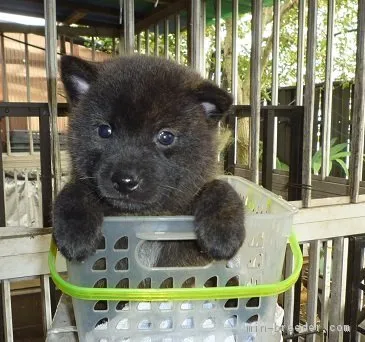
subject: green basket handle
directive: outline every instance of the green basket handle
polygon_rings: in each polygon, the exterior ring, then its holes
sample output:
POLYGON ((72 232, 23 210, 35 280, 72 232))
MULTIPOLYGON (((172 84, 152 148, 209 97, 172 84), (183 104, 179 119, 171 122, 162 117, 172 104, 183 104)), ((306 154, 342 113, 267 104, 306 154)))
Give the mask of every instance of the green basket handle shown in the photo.
POLYGON ((303 263, 302 253, 294 232, 289 238, 290 245, 294 258, 294 269, 291 275, 278 283, 247 286, 242 286, 199 288, 179 288, 157 289, 132 289, 98 288, 82 287, 71 284, 62 278, 58 273, 55 265, 57 253, 57 246, 52 238, 48 260, 51 275, 53 280, 59 289, 64 293, 78 299, 100 301, 98 300, 125 301, 169 301, 227 299, 234 298, 247 298, 269 296, 274 296, 289 290, 298 279, 303 263))

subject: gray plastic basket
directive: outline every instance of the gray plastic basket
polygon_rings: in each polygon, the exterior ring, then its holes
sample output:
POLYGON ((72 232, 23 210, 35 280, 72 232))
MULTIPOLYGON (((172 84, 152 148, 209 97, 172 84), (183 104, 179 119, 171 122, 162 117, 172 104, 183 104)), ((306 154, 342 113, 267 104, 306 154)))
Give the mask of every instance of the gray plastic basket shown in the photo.
MULTIPOLYGON (((136 250, 143 240, 194 238, 192 217, 105 217, 103 229, 105 240, 105 248, 97 250, 96 254, 83 263, 68 262, 69 281, 74 285, 88 287, 103 283, 109 288, 118 287, 123 282, 131 288, 137 288, 141 281, 150 278, 151 288, 158 288, 167 278, 173 278, 173 287, 181 287, 187 279, 194 278, 196 287, 203 287, 208 279, 216 279, 218 286, 225 286, 231 278, 238 277, 240 285, 248 286, 279 282, 281 275, 287 242, 292 226, 292 218, 296 211, 294 207, 272 193, 242 178, 230 176, 219 177, 229 182, 244 199, 246 208, 245 224, 247 231, 246 241, 237 256, 228 263, 216 262, 203 267, 175 268, 150 268, 140 264, 136 250), (94 270, 94 265, 102 265, 103 270, 94 270)), ((144 302, 91 301, 72 298, 80 341, 108 342, 112 341, 149 342, 191 342, 280 341, 280 333, 274 329, 274 320, 277 296, 234 299, 234 307, 226 307, 227 300, 144 302)))

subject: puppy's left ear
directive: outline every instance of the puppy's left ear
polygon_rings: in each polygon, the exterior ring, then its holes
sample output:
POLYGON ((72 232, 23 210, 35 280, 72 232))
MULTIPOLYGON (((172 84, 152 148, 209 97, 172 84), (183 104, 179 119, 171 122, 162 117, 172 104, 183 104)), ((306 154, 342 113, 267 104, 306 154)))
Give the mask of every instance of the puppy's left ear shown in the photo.
POLYGON ((233 98, 230 94, 213 83, 209 81, 203 81, 194 91, 196 97, 201 104, 204 109, 207 118, 217 121, 221 120, 225 114, 231 106, 233 102, 233 98))

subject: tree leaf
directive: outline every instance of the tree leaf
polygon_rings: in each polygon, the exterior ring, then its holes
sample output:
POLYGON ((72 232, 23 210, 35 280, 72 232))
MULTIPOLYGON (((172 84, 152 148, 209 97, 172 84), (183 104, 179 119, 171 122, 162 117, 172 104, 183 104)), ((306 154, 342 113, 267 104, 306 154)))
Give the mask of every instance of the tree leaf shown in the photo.
POLYGON ((330 155, 335 154, 345 149, 346 149, 347 145, 347 143, 340 143, 342 144, 338 144, 332 147, 331 147, 330 151, 330 155))
POLYGON ((351 154, 351 152, 343 151, 345 152, 340 152, 336 154, 330 156, 331 158, 331 160, 335 160, 340 158, 344 158, 350 156, 351 154))

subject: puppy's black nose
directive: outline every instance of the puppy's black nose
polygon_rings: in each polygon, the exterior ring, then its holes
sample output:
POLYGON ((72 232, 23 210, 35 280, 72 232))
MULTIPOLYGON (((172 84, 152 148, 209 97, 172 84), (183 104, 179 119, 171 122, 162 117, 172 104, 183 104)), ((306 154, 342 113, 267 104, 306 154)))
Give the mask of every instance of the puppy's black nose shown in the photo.
POLYGON ((121 193, 128 193, 133 191, 137 189, 139 185, 139 181, 137 177, 137 176, 130 174, 123 174, 115 173, 112 177, 111 179, 113 184, 114 189, 115 189, 121 193))

